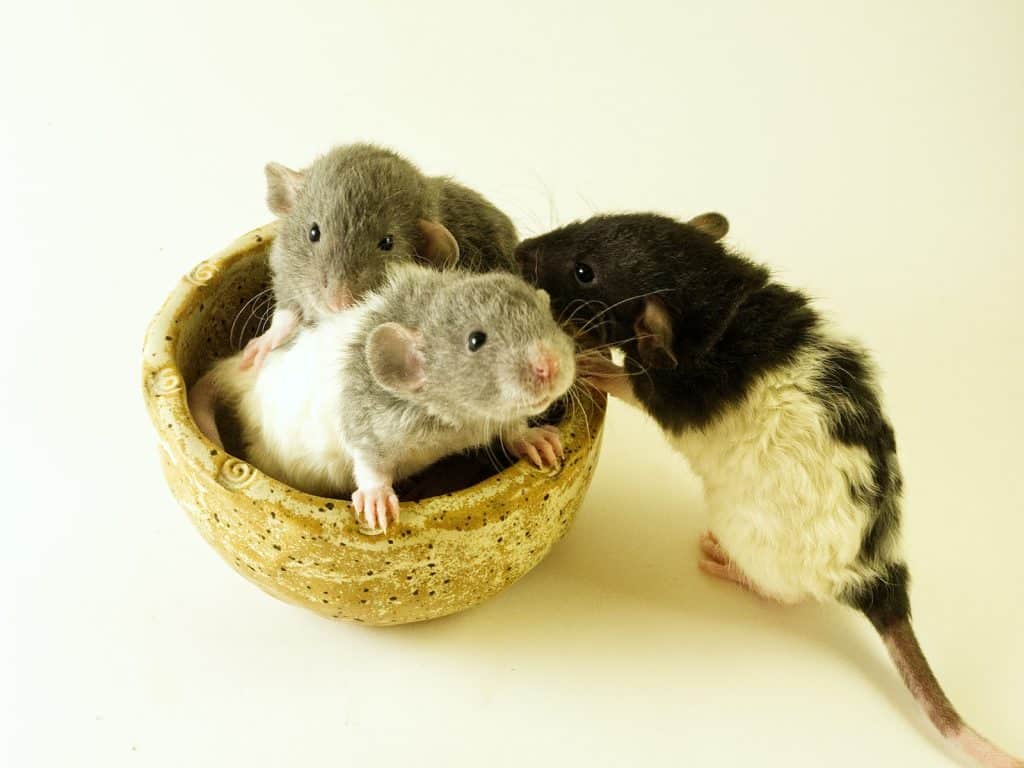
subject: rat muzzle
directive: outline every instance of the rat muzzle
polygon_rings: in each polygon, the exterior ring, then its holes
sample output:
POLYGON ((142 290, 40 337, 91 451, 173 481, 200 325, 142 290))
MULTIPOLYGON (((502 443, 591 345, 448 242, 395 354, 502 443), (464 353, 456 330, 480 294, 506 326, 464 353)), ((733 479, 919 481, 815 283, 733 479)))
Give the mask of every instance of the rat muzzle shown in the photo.
POLYGON ((354 298, 350 288, 345 284, 333 285, 326 290, 324 297, 325 302, 330 311, 335 312, 339 312, 349 308, 354 304, 354 298))

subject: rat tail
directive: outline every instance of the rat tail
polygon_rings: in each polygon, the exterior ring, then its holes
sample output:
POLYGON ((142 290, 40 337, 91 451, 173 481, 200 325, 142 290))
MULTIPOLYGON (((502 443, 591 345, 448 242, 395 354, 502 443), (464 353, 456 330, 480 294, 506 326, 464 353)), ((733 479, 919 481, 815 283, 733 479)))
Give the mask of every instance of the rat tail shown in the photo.
POLYGON ((990 768, 1024 768, 1024 761, 1009 754, 982 736, 964 722, 940 686, 921 648, 911 624, 907 569, 903 564, 889 566, 885 575, 859 593, 853 604, 866 615, 880 635, 907 688, 944 738, 979 763, 990 768))
POLYGON ((220 448, 224 448, 215 419, 216 399, 217 390, 214 377, 211 373, 207 373, 196 382, 188 391, 188 405, 195 423, 203 434, 220 448))

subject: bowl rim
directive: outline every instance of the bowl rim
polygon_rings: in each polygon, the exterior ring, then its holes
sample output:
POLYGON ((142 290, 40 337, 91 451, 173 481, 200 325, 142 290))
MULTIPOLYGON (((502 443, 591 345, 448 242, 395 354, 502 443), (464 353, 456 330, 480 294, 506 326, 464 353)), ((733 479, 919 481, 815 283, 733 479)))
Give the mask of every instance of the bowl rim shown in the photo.
MULTIPOLYGON (((199 291, 217 280, 218 275, 259 250, 270 248, 279 228, 276 220, 245 233, 211 256, 201 261, 185 274, 164 301, 148 325, 143 342, 142 386, 146 406, 160 442, 178 446, 177 456, 186 464, 188 473, 211 474, 211 458, 223 457, 213 469, 214 476, 228 472, 252 475, 263 479, 259 485, 277 495, 314 508, 324 507, 354 515, 350 499, 323 497, 297 489, 265 473, 254 465, 229 453, 213 443, 198 429, 187 403, 187 387, 177 361, 178 335, 172 331, 179 318, 192 311, 199 291), (188 431, 186 441, 158 416, 159 400, 174 402, 179 427, 188 431)), ((599 447, 606 408, 606 399, 595 393, 594 401, 568 410, 559 425, 565 447, 578 449, 584 455, 599 447)), ((520 460, 474 484, 441 496, 427 497, 417 501, 400 501, 403 512, 419 509, 435 500, 460 496, 494 483, 496 477, 532 486, 543 478, 555 479, 561 471, 540 470, 524 459, 520 460)), ((254 492, 255 483, 245 482, 228 489, 256 503, 266 500, 265 492, 254 492)))

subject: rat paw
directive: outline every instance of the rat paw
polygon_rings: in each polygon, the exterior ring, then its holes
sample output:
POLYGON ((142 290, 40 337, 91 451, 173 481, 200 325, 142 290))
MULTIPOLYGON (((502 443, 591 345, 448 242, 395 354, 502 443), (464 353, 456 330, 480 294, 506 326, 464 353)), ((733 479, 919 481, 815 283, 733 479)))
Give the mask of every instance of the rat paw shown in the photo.
POLYGON ((733 562, 716 537, 711 531, 705 531, 700 537, 700 549, 706 559, 699 561, 698 565, 701 570, 714 577, 735 583, 744 589, 761 598, 773 602, 780 602, 765 593, 733 562))
POLYGON ((259 369, 270 352, 278 346, 280 342, 275 335, 268 331, 261 336, 251 339, 244 348, 240 365, 240 370, 246 370, 250 368, 254 368, 259 369))
POLYGON ((529 429, 512 440, 507 447, 515 458, 527 458, 540 469, 558 466, 560 460, 564 458, 564 451, 561 444, 559 430, 549 424, 529 429))
POLYGON ((381 533, 386 531, 389 522, 397 522, 399 517, 399 499, 392 486, 379 486, 371 489, 357 489, 352 496, 352 502, 357 519, 369 529, 376 533, 381 533))
POLYGON ((615 364, 603 354, 591 352, 585 352, 577 356, 577 379, 584 384, 600 392, 606 393, 626 402, 635 403, 635 397, 633 393, 630 375, 624 368, 615 364))
POLYGON ((700 547, 701 551, 709 561, 722 565, 729 565, 731 561, 715 535, 709 530, 703 533, 700 538, 700 547))

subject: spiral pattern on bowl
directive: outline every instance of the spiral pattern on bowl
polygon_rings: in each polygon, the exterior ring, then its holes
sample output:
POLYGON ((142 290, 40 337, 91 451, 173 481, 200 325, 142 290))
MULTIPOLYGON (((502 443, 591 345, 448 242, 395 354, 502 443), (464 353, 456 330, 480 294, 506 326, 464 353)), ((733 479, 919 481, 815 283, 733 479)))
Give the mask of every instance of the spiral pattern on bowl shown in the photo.
POLYGON ((204 260, 186 275, 186 279, 190 282, 198 286, 203 286, 218 272, 217 267, 204 260))
POLYGON ((225 487, 232 490, 239 490, 247 486, 254 478, 257 470, 251 465, 238 459, 227 458, 221 466, 217 478, 218 482, 225 487))
POLYGON ((152 389, 154 395, 161 396, 171 394, 180 390, 183 385, 183 380, 177 371, 173 368, 168 367, 160 370, 153 378, 152 389))

